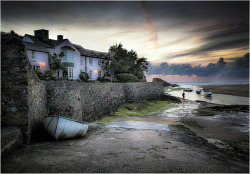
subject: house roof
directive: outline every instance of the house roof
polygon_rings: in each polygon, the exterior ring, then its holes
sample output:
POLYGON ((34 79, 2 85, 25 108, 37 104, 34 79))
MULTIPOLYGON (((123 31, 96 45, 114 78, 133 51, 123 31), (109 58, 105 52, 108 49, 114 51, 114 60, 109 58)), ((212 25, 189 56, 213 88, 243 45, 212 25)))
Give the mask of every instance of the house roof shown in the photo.
POLYGON ((49 53, 49 51, 50 53, 49 48, 41 46, 35 43, 25 42, 22 43, 24 44, 26 49, 37 51, 49 53))
MULTIPOLYGON (((34 36, 26 34, 25 35, 27 36, 33 41, 36 43, 25 42, 25 41, 23 42, 26 48, 27 49, 39 51, 44 52, 49 52, 49 48, 53 48, 59 45, 68 39, 58 40, 60 41, 51 39, 45 40, 39 37, 34 36)), ((81 56, 84 56, 96 58, 100 58, 104 59, 107 54, 108 53, 104 52, 96 51, 84 48, 81 45, 73 44, 78 51, 80 52, 81 56)), ((65 48, 68 46, 65 46, 61 48, 65 48)), ((72 49, 74 48, 69 47, 72 49)))
POLYGON ((82 46, 75 44, 73 44, 78 50, 80 52, 81 56, 85 56, 89 57, 100 58, 104 59, 107 54, 106 52, 101 52, 88 49, 82 47, 82 46))

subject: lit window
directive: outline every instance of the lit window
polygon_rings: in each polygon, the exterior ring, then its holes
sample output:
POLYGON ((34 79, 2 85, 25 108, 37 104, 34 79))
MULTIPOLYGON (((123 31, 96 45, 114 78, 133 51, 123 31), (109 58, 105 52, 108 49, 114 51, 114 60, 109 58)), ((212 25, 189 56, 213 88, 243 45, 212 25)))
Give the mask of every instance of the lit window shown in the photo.
POLYGON ((101 71, 98 71, 98 77, 101 77, 101 71))
POLYGON ((92 80, 92 71, 89 71, 89 79, 92 80))
POLYGON ((93 59, 91 58, 89 58, 89 64, 92 65, 93 65, 93 59))
POLYGON ((36 52, 32 51, 32 60, 36 60, 35 53, 36 52))

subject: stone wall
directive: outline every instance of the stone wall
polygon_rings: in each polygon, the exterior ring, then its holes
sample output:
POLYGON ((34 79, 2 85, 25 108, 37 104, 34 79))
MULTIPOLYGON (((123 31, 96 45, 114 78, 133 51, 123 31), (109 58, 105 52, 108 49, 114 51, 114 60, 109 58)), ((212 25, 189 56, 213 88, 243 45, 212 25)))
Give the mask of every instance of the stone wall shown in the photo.
POLYGON ((48 96, 51 98, 50 109, 50 114, 62 115, 67 117, 85 121, 93 121, 111 113, 117 110, 119 106, 126 102, 137 102, 138 100, 153 99, 158 99, 164 96, 164 93, 162 83, 86 83, 74 81, 50 81, 46 83, 46 88, 48 96))
POLYGON ((24 46, 20 38, 10 34, 1 34, 1 76, 1 89, 2 87, 1 95, 1 127, 10 126, 14 126, 19 127, 22 131, 23 143, 29 143, 31 135, 32 129, 38 125, 41 121, 44 116, 46 109, 46 105, 45 101, 46 95, 45 87, 34 72, 29 62, 25 51, 24 46))
POLYGON ((90 122, 116 111, 120 105, 126 102, 137 102, 138 100, 151 99, 158 99, 165 95, 164 94, 162 83, 86 83, 74 81, 56 81, 44 82, 39 80, 39 79, 33 70, 27 56, 21 39, 14 35, 8 34, 1 34, 1 89, 1 127, 14 126, 20 128, 22 133, 23 143, 29 143, 30 139, 38 137, 45 132, 43 128, 43 117, 47 115, 47 96, 51 97, 50 109, 50 113, 90 122))
POLYGON ((35 72, 31 69, 31 66, 29 66, 28 77, 28 109, 29 127, 31 139, 35 139, 44 134, 43 125, 43 119, 47 114, 47 95, 45 87, 45 83, 39 79, 35 72))
POLYGON ((140 83, 125 83, 124 86, 125 93, 127 102, 136 102, 140 100, 151 99, 159 99, 164 96, 163 85, 162 83, 152 83, 146 82, 148 83, 142 82, 140 83))

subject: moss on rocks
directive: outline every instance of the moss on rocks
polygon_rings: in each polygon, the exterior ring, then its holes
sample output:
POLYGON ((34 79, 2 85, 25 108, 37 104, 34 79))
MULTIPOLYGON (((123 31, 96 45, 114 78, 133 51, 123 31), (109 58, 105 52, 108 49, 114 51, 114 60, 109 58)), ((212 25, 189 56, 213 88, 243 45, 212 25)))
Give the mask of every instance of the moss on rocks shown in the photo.
POLYGON ((151 113, 157 112, 167 107, 172 106, 175 104, 173 103, 168 101, 148 100, 144 100, 137 103, 127 103, 120 106, 118 110, 114 113, 113 114, 103 118, 102 119, 97 121, 98 122, 100 122, 107 123, 119 118, 123 118, 124 119, 129 116, 143 116, 147 115, 151 113))

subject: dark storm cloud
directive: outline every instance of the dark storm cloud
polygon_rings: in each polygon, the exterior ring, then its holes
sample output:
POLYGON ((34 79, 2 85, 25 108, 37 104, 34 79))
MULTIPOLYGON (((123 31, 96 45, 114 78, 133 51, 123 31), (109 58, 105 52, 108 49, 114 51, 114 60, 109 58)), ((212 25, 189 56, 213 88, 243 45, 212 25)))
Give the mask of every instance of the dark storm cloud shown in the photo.
POLYGON ((24 23, 32 24, 37 23, 42 23, 58 25, 73 24, 77 25, 81 24, 85 24, 86 26, 93 25, 101 25, 110 24, 115 22, 124 21, 128 21, 132 22, 136 20, 136 16, 141 13, 138 9, 138 2, 132 2, 128 3, 124 2, 81 2, 77 1, 73 2, 57 1, 51 2, 45 1, 41 2, 37 1, 35 2, 27 1, 25 2, 2 2, 2 20, 6 22, 25 21, 24 23))
POLYGON ((159 74, 166 75, 187 75, 192 76, 190 75, 207 76, 211 76, 232 77, 242 77, 246 78, 249 77, 249 53, 246 53, 243 58, 239 58, 234 61, 235 62, 229 63, 225 62, 223 58, 220 58, 217 63, 209 63, 207 66, 203 67, 199 65, 193 67, 189 64, 170 64, 170 65, 166 62, 159 64, 161 65, 155 66, 149 63, 147 75, 159 74))

